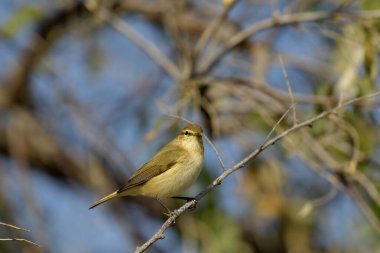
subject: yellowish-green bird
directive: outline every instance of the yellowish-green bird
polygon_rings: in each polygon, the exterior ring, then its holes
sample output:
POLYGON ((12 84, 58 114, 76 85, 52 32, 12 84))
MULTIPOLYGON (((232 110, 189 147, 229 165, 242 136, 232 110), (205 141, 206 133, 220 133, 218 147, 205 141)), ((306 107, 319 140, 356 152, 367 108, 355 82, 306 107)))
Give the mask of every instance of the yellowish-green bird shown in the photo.
POLYGON ((166 145, 154 156, 131 176, 125 186, 101 199, 90 207, 91 209, 107 201, 116 197, 141 195, 158 199, 169 197, 176 197, 192 185, 198 177, 203 166, 204 154, 204 150, 202 138, 203 132, 202 128, 195 124, 188 124, 183 128, 178 136, 166 145))

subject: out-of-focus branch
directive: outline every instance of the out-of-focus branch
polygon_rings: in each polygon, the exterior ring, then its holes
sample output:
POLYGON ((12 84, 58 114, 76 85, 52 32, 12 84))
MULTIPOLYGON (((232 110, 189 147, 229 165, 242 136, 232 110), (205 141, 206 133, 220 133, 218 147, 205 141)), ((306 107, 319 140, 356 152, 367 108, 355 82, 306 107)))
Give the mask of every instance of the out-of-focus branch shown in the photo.
POLYGON ((83 171, 79 162, 66 153, 64 149, 60 146, 59 142, 55 136, 44 129, 40 124, 32 113, 20 109, 12 110, 12 118, 8 119, 8 123, 4 127, 6 128, 0 128, 0 153, 10 155, 11 152, 7 137, 8 132, 7 129, 12 129, 12 134, 21 139, 25 145, 26 154, 24 158, 28 161, 29 165, 45 170, 48 174, 53 175, 59 178, 66 176, 75 180, 81 179, 80 171, 83 171))
POLYGON ((58 38, 57 33, 52 33, 57 30, 57 28, 61 27, 69 21, 87 12, 82 2, 79 2, 69 7, 60 9, 41 19, 37 24, 34 36, 31 39, 28 43, 28 47, 24 49, 18 57, 22 65, 16 66, 13 70, 9 71, 9 75, 6 79, 4 83, 0 88, 0 107, 8 107, 14 104, 31 107, 33 107, 33 105, 29 90, 29 83, 30 75, 41 58, 48 49, 54 40, 58 38))
MULTIPOLYGON (((280 102, 291 103, 292 101, 290 97, 288 92, 275 88, 270 85, 265 83, 253 82, 239 78, 233 78, 229 79, 209 79, 204 81, 205 85, 209 83, 215 84, 228 85, 232 87, 235 85, 240 85, 252 88, 280 101, 280 102)), ((324 106, 331 106, 339 102, 339 98, 335 96, 325 96, 309 95, 298 93, 292 92, 293 96, 294 103, 323 105, 324 106)), ((372 106, 379 106, 380 102, 376 102, 363 100, 361 100, 356 103, 357 105, 372 106)), ((348 101, 348 98, 342 102, 348 101)))
POLYGON ((219 29, 221 29, 223 22, 226 18, 231 10, 235 5, 238 1, 239 0, 234 0, 224 5, 224 7, 222 13, 213 20, 207 27, 201 35, 195 46, 193 53, 193 65, 192 69, 194 70, 195 67, 197 63, 199 54, 203 51, 206 50, 207 44, 211 38, 214 33, 219 29))
POLYGON ((328 192, 327 194, 323 195, 323 196, 309 201, 305 203, 298 213, 301 217, 305 217, 306 216, 311 212, 313 208, 321 206, 326 204, 332 200, 337 194, 337 189, 334 185, 328 192))
POLYGON ((293 123, 296 124, 297 120, 296 109, 296 105, 295 105, 293 92, 291 86, 291 84, 289 80, 288 74, 286 70, 284 62, 282 57, 280 56, 279 58, 280 64, 282 71, 287 87, 291 103, 291 106, 294 106, 292 110, 293 119, 293 123))
POLYGON ((97 10, 100 17, 104 20, 108 22, 118 31, 124 35, 131 40, 134 44, 140 48, 159 65, 172 77, 177 80, 181 80, 182 77, 180 72, 176 65, 168 58, 164 55, 151 43, 139 35, 130 25, 120 18, 113 14, 109 11, 103 8, 97 10))
POLYGON ((375 230, 378 235, 380 235, 380 221, 379 219, 374 212, 366 202, 365 200, 358 190, 355 185, 348 185, 350 186, 346 187, 346 191, 355 203, 360 209, 364 215, 371 227, 375 230))
POLYGON ((348 101, 337 106, 331 110, 325 111, 310 119, 302 122, 294 124, 292 127, 284 131, 273 138, 265 142, 259 147, 252 152, 239 162, 230 168, 225 171, 219 176, 201 192, 196 196, 194 200, 190 201, 182 206, 178 209, 174 211, 172 215, 171 215, 157 232, 146 242, 140 246, 135 249, 135 253, 143 252, 147 249, 158 240, 164 238, 164 232, 183 212, 192 207, 196 206, 197 202, 210 192, 217 186, 221 184, 226 177, 238 170, 242 168, 249 162, 254 158, 258 156, 261 152, 278 141, 282 139, 291 133, 297 130, 306 126, 311 126, 315 122, 331 114, 336 113, 340 109, 348 105, 353 104, 359 101, 364 99, 368 99, 380 95, 380 92, 377 92, 370 95, 357 98, 348 101))
POLYGON ((312 22, 318 22, 330 19, 371 19, 380 18, 380 11, 376 10, 377 11, 360 11, 352 13, 346 12, 328 12, 324 11, 314 12, 310 12, 287 14, 282 15, 279 13, 275 13, 271 18, 265 19, 238 33, 225 42, 224 46, 219 52, 212 56, 209 61, 205 62, 200 68, 199 74, 203 75, 210 72, 218 63, 224 56, 238 45, 242 43, 250 37, 256 34, 261 31, 274 27, 290 25, 301 23, 312 22))
POLYGON ((374 184, 366 175, 359 171, 355 171, 353 178, 355 180, 365 189, 368 194, 376 204, 380 207, 380 195, 375 185, 374 184))
MULTIPOLYGON (((23 238, 0 238, 0 241, 20 241, 28 243, 38 247, 42 247, 41 246, 34 242, 23 238)), ((0 222, 0 225, 8 227, 14 229, 23 231, 30 232, 29 230, 22 228, 21 228, 17 226, 2 222, 0 222)))

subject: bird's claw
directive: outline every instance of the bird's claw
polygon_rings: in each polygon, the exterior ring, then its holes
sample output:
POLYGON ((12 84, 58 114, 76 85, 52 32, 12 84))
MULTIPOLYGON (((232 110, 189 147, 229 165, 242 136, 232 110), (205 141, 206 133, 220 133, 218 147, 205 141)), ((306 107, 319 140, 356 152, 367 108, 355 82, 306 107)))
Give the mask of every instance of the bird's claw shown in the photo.
POLYGON ((167 210, 162 213, 169 218, 169 217, 173 216, 174 212, 169 210, 167 210))

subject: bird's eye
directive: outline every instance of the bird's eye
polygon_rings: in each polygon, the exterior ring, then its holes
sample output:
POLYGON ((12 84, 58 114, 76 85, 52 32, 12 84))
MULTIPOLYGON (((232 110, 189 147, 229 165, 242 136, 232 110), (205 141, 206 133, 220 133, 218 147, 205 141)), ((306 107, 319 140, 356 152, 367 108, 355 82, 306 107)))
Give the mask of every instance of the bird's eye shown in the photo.
POLYGON ((189 136, 190 135, 189 131, 186 130, 184 133, 185 136, 189 136))

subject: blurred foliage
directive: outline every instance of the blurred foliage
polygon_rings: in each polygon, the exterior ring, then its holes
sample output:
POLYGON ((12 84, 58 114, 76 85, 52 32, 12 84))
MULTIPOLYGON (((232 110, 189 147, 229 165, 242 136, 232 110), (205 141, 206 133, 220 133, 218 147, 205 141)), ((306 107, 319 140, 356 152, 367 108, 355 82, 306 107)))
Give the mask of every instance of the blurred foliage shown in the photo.
POLYGON ((20 29, 34 22, 40 18, 43 14, 41 9, 34 7, 30 6, 26 6, 21 8, 12 14, 5 24, 2 25, 0 31, 3 36, 12 37, 16 35, 19 30, 20 29))

